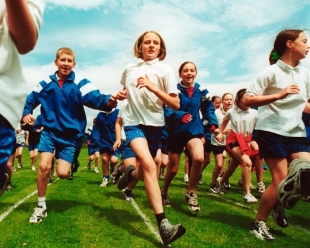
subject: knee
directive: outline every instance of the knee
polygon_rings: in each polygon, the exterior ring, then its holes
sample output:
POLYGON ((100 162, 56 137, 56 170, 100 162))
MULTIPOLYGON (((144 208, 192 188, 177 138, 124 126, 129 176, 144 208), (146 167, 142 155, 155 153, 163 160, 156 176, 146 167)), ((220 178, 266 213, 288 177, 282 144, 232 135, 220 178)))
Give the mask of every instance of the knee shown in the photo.
POLYGON ((68 171, 69 172, 59 171, 61 172, 57 172, 59 178, 61 179, 65 179, 69 177, 70 172, 68 171))

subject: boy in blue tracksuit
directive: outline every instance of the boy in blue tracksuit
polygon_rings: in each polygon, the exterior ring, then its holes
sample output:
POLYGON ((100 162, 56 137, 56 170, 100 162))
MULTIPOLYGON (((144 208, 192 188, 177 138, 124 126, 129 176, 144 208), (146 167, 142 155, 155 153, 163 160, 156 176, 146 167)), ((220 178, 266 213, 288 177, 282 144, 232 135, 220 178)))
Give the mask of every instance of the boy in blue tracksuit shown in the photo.
POLYGON ((116 101, 114 97, 102 94, 89 80, 78 75, 72 70, 76 64, 74 52, 69 48, 59 48, 56 54, 55 64, 58 69, 56 72, 40 82, 28 96, 25 105, 23 113, 23 123, 31 123, 35 120, 32 114, 33 110, 41 103, 41 114, 40 123, 43 128, 38 149, 41 154, 40 159, 40 163, 37 177, 38 197, 38 205, 35 210, 29 221, 32 223, 37 223, 41 222, 43 218, 47 216, 46 207, 46 193, 54 150, 55 155, 58 160, 57 173, 60 178, 68 178, 72 164, 76 159, 76 152, 79 147, 78 137, 82 135, 86 126, 86 117, 84 109, 84 105, 94 109, 109 111, 116 106, 116 101))
POLYGON ((119 111, 119 109, 114 109, 113 111, 107 112, 108 111, 98 113, 95 126, 97 126, 100 134, 100 138, 98 143, 99 147, 99 151, 102 159, 102 163, 103 179, 99 187, 106 187, 109 183, 109 165, 110 163, 111 174, 114 170, 114 166, 118 163, 119 150, 114 151, 113 146, 116 139, 115 130, 115 125, 119 111))
POLYGON ((190 181, 185 196, 188 207, 191 211, 199 211, 200 209, 195 192, 195 189, 200 177, 204 161, 204 149, 202 139, 204 132, 200 114, 201 113, 204 119, 208 121, 208 126, 211 131, 218 127, 217 119, 214 113, 215 109, 209 96, 209 92, 194 81, 197 74, 197 72, 195 64, 191 62, 184 62, 179 69, 179 77, 181 78, 181 82, 177 86, 179 91, 180 107, 178 111, 174 111, 170 109, 170 114, 168 110, 166 119, 168 128, 168 142, 169 166, 164 181, 164 185, 161 191, 162 195, 163 205, 170 206, 170 202, 168 196, 168 189, 172 180, 177 173, 180 160, 180 156, 185 146, 192 160, 192 165, 190 173, 190 181))

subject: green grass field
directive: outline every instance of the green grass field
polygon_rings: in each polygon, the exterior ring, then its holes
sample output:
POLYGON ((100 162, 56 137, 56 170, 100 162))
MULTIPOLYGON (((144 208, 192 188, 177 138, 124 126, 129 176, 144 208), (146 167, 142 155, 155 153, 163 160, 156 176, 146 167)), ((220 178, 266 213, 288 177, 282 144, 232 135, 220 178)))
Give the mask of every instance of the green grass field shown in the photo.
MULTIPOLYGON (((36 172, 31 171, 27 148, 24 148, 23 161, 24 167, 13 173, 13 191, 5 193, 0 199, 0 224, 1 240, 0 247, 162 247, 157 232, 157 224, 143 188, 143 183, 139 182, 133 193, 135 201, 133 203, 124 201, 122 197, 122 192, 117 189, 116 185, 110 184, 105 188, 100 188, 101 176, 94 173, 92 163, 92 170, 88 171, 86 167, 88 157, 86 149, 82 149, 79 159, 81 166, 72 181, 54 179, 54 182, 49 185, 47 193, 47 202, 48 216, 40 224, 30 224, 28 220, 37 204, 36 183, 36 172)), ((230 181, 232 188, 223 196, 213 195, 208 192, 213 163, 206 168, 203 175, 203 183, 197 193, 201 211, 196 214, 190 213, 184 200, 186 186, 183 182, 184 169, 182 160, 179 173, 174 180, 169 190, 172 207, 165 209, 166 215, 172 223, 182 223, 187 229, 187 233, 180 239, 173 243, 171 247, 306 247, 310 247, 310 203, 302 201, 292 210, 286 211, 289 221, 289 228, 280 228, 270 216, 268 224, 276 240, 272 242, 262 241, 249 234, 248 228, 256 213, 258 204, 250 205, 244 204, 242 200, 242 190, 237 184, 240 177, 240 168, 235 172, 230 181)), ((270 175, 268 170, 264 175, 264 181, 267 186, 270 181, 270 175)), ((255 173, 252 173, 252 183, 256 185, 255 173)), ((255 189, 252 193, 257 196, 255 189)), ((164 181, 160 181, 161 186, 164 181)))

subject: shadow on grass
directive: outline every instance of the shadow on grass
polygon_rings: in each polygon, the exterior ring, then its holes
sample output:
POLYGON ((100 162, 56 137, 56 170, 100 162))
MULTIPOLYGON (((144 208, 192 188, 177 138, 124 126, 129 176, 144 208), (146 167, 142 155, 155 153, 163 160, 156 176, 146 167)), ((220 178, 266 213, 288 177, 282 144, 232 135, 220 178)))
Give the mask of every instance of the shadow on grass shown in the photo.
MULTIPOLYGON (((122 229, 122 232, 126 232, 130 235, 133 235, 142 239, 146 240, 151 243, 155 246, 159 247, 161 244, 155 237, 154 235, 150 235, 149 231, 144 228, 139 228, 140 224, 144 226, 143 221, 139 215, 137 215, 136 211, 132 211, 131 205, 128 209, 118 209, 108 206, 101 206, 97 204, 93 203, 86 202, 73 200, 48 200, 48 213, 58 213, 65 214, 66 212, 74 210, 78 206, 82 207, 87 206, 92 207, 91 213, 96 213, 96 216, 99 218, 99 222, 105 223, 107 220, 110 224, 122 229)), ((29 218, 30 217, 35 206, 33 202, 28 202, 20 205, 18 210, 29 214, 29 218)), ((106 192, 111 196, 117 198, 122 197, 122 191, 118 192, 106 192)), ((64 215, 64 220, 73 218, 68 214, 66 218, 64 215)), ((77 213, 77 216, 72 219, 77 218, 82 213, 77 213)), ((124 204, 130 204, 130 203, 124 201, 124 204)), ((44 220, 45 223, 48 220, 44 220)))

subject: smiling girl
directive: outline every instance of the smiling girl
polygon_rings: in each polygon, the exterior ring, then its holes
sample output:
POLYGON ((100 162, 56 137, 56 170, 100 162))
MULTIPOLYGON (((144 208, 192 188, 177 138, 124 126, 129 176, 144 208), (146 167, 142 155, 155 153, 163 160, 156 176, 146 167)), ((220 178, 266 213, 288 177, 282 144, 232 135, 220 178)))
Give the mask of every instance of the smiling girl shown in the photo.
POLYGON ((209 129, 214 129, 218 126, 217 119, 214 113, 215 109, 210 98, 208 90, 195 82, 197 71, 195 64, 191 62, 184 62, 179 69, 179 77, 181 78, 181 82, 177 85, 179 92, 180 104, 180 108, 177 112, 170 109, 170 113, 167 113, 168 141, 168 146, 169 166, 164 181, 164 185, 161 191, 162 193, 163 205, 169 206, 170 202, 168 196, 168 189, 173 179, 178 171, 180 160, 180 156, 185 146, 187 153, 191 159, 191 165, 189 183, 188 188, 185 194, 185 200, 188 204, 188 208, 192 211, 199 211, 200 207, 197 200, 195 189, 200 177, 204 161, 204 150, 202 138, 204 134, 204 130, 200 115, 200 110, 204 120, 207 120, 209 129))

